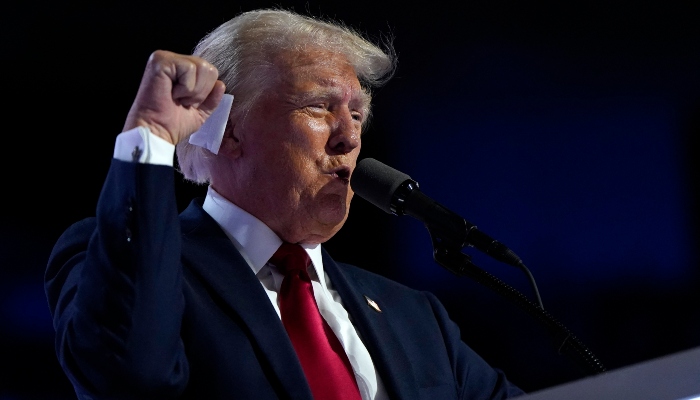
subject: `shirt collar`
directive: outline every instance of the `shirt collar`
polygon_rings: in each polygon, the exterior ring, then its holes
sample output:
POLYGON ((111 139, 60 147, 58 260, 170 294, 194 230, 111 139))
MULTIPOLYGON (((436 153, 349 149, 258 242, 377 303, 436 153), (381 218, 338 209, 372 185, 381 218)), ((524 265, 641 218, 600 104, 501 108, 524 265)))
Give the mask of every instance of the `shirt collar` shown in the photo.
MULTIPOLYGON (((282 243, 281 239, 264 223, 228 200, 209 186, 202 208, 218 223, 249 265, 256 275, 266 264, 282 243)), ((321 250, 320 244, 301 245, 308 253, 320 282, 325 286, 321 250)))

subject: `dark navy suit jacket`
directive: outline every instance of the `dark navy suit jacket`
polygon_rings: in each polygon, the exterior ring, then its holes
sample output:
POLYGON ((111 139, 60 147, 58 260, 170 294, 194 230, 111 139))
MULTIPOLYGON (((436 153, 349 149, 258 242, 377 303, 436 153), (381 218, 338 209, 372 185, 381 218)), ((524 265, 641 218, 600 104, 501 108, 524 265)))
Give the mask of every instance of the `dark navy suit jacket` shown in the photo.
MULTIPOLYGON (((98 202, 96 216, 80 221, 68 228, 58 240, 49 259, 45 287, 56 330, 56 348, 58 359, 81 399, 312 399, 311 393, 286 332, 256 276, 215 221, 201 207, 202 199, 196 199, 178 216, 172 167, 113 161, 98 202)), ((522 391, 510 383, 501 371, 491 367, 461 340, 459 329, 434 295, 417 291, 373 273, 335 261, 323 250, 324 269, 338 292, 392 399, 499 399, 521 395, 522 391), (377 302, 382 312, 368 306, 365 296, 377 302)))

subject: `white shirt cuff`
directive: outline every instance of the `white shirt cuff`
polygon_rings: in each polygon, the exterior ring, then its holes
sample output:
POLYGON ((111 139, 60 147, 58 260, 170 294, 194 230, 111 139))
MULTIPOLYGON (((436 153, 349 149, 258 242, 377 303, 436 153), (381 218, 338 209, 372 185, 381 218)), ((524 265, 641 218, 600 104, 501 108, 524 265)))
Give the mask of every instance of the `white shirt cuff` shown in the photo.
POLYGON ((151 133, 150 129, 139 126, 139 127, 120 133, 116 139, 113 157, 122 161, 171 166, 174 166, 174 160, 175 146, 163 139, 151 133))

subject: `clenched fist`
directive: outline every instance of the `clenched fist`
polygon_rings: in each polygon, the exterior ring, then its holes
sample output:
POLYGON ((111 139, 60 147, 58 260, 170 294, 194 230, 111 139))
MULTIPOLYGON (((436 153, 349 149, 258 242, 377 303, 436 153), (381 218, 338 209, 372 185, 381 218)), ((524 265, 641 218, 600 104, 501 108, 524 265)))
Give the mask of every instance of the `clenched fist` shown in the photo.
POLYGON ((199 57, 174 53, 169 51, 157 50, 150 55, 136 97, 128 114, 124 127, 124 131, 141 126, 149 128, 152 133, 173 144, 179 143, 198 129, 217 107, 225 91, 225 84, 218 79, 218 71, 212 64, 199 57))

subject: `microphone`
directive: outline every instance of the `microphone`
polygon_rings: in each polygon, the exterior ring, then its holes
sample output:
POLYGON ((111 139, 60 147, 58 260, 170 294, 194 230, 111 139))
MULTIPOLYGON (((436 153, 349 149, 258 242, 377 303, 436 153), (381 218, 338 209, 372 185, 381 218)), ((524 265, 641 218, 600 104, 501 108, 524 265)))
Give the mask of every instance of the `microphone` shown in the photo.
POLYGON ((351 188, 358 195, 387 213, 399 216, 408 215, 422 221, 434 237, 452 248, 473 247, 498 260, 507 264, 518 267, 523 266, 522 261, 511 249, 477 229, 477 227, 460 216, 449 210, 420 191, 418 183, 405 174, 372 158, 366 158, 359 161, 350 179, 351 188))

